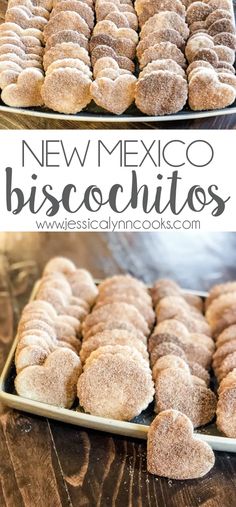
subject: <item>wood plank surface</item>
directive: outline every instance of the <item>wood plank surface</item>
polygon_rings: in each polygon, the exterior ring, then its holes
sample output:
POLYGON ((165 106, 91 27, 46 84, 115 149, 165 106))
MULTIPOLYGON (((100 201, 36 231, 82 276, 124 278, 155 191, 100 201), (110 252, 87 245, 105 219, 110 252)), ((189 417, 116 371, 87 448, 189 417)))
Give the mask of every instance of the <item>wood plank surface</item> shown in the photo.
MULTIPOLYGON (((68 121, 33 117, 11 113, 0 112, 0 129, 40 129, 44 130, 51 129, 116 129, 167 129, 165 130, 174 129, 197 129, 236 129, 236 114, 217 116, 209 118, 190 120, 155 122, 145 122, 139 123, 137 122, 125 123, 87 122, 68 121)), ((7 5, 7 0, 0 0, 0 23, 4 21, 4 17, 7 5)), ((236 1, 234 0, 234 6, 236 1)))
MULTIPOLYGON (((191 481, 174 481, 152 476, 146 473, 146 442, 88 430, 2 408, 0 419, 0 507, 6 507, 147 507, 233 507, 236 503, 236 454, 216 453, 216 466, 205 478, 191 481)), ((225 280, 236 279, 236 234, 226 233, 155 233, 0 233, 0 368, 2 367, 14 335, 19 314, 28 298, 34 282, 40 274, 46 261, 52 256, 60 254, 68 256, 80 266, 89 269, 96 278, 122 272, 129 272, 151 284, 157 277, 170 276, 186 288, 207 290, 212 284, 225 280)))

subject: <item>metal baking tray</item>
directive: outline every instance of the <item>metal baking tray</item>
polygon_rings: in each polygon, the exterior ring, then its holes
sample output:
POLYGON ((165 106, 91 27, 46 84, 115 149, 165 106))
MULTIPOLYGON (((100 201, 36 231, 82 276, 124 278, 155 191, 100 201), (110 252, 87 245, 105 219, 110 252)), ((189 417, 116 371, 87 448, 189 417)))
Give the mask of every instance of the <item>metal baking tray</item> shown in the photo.
MULTIPOLYGON (((26 412, 71 424, 92 429, 135 438, 146 439, 149 425, 155 416, 153 408, 153 403, 144 411, 130 422, 120 421, 91 415, 84 413, 77 400, 71 409, 65 409, 21 397, 16 394, 14 387, 14 381, 16 374, 14 363, 14 358, 17 341, 16 337, 10 351, 4 368, 0 378, 0 401, 7 406, 26 412)), ((198 429, 194 434, 197 439, 207 442, 214 450, 230 452, 236 452, 236 439, 225 437, 218 430, 214 421, 210 424, 198 429)), ((208 295, 204 292, 184 290, 185 294, 196 294, 204 298, 208 295)), ((38 283, 36 283, 32 295, 30 299, 33 300, 37 290, 38 283)))
MULTIPOLYGON (((84 110, 82 112, 75 114, 65 114, 54 112, 53 111, 42 107, 28 108, 18 108, 7 106, 0 99, 0 111, 10 113, 27 115, 33 117, 39 117, 51 119, 75 121, 80 122, 90 122, 123 123, 136 122, 140 123, 161 122, 184 120, 186 121, 195 119, 208 118, 218 116, 234 114, 236 113, 236 101, 232 105, 222 109, 210 111, 192 111, 187 106, 181 111, 175 114, 160 116, 148 116, 143 114, 133 105, 124 113, 119 116, 107 112, 99 107, 93 102, 84 110)), ((232 1, 232 9, 233 19, 235 19, 233 0, 232 1)))

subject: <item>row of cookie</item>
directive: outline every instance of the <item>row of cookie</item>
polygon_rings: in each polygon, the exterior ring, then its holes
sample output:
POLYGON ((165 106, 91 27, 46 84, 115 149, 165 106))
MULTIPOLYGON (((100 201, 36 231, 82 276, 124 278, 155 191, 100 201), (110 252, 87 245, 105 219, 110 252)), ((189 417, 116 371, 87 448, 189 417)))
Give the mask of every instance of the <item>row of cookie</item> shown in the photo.
POLYGON ((224 33, 228 33, 235 34, 235 26, 233 20, 233 9, 230 0, 212 0, 205 2, 204 0, 192 2, 187 8, 186 17, 190 32, 192 34, 198 31, 202 33, 207 33, 212 36, 216 36, 216 43, 218 43, 217 34, 224 33))
POLYGON ((3 91, 1 97, 4 102, 9 105, 14 107, 27 106, 39 106, 43 104, 41 93, 41 88, 44 80, 43 69, 43 37, 42 32, 48 21, 49 17, 49 12, 47 8, 47 4, 42 3, 40 6, 36 6, 29 0, 9 0, 4 22, 0 28, 0 86, 3 91))
POLYGON ((219 397, 217 407, 217 425, 219 429, 229 437, 236 438, 236 377, 235 379, 236 370, 236 282, 229 282, 223 284, 217 285, 212 288, 206 301, 206 315, 212 329, 216 342, 216 351, 213 357, 213 363, 214 371, 219 383, 218 394, 219 397))
POLYGON ((81 323, 88 313, 97 295, 97 290, 89 273, 84 270, 77 270, 75 266, 70 260, 63 258, 53 258, 46 266, 36 294, 36 300, 28 304, 23 311, 18 328, 18 343, 15 356, 15 362, 17 373, 15 384, 18 394, 30 399, 63 407, 70 408, 75 399, 78 377, 82 370, 79 354, 81 343, 81 323))
POLYGON ((192 110, 207 110, 223 108, 228 106, 234 102, 236 98, 236 85, 235 70, 233 66, 235 59, 236 42, 235 31, 235 27, 232 14, 232 4, 227 0, 217 0, 213 0, 209 3, 199 2, 194 2, 187 8, 187 18, 190 28, 192 34, 187 43, 185 51, 186 57, 190 65, 188 69, 189 97, 189 104, 192 110))
POLYGON ((43 61, 45 73, 45 80, 42 89, 42 96, 45 106, 53 110, 70 114, 74 114, 82 110, 90 103, 91 99, 90 87, 92 81, 91 64, 89 52, 89 41, 94 25, 94 10, 92 5, 83 0, 60 0, 55 2, 49 21, 44 30, 45 49, 45 53, 43 61))
POLYGON ((115 114, 122 114, 131 105, 134 100, 136 78, 134 75, 135 68, 134 61, 136 54, 136 48, 138 41, 138 24, 137 17, 132 2, 128 0, 122 3, 118 0, 116 3, 107 1, 96 0, 95 7, 97 21, 90 42, 90 49, 93 68, 94 81, 91 86, 91 94, 93 99, 96 104, 106 110, 115 114))
POLYGON ((35 301, 26 306, 23 312, 18 328, 18 339, 19 343, 16 350, 16 356, 15 360, 17 372, 30 364, 41 364, 52 350, 56 346, 66 346, 78 353, 80 349, 81 323, 88 313, 90 309, 90 305, 96 294, 96 290, 89 274, 83 270, 75 270, 65 276, 61 271, 56 271, 58 264, 64 265, 71 261, 55 258, 46 266, 46 270, 38 287, 35 301), (46 345, 44 338, 45 332, 47 334, 46 345), (37 332, 35 336, 35 329, 37 332))
POLYGON ((106 279, 99 287, 99 293, 96 304, 91 314, 87 316, 83 324, 83 340, 80 355, 81 359, 84 364, 84 370, 78 382, 78 397, 81 405, 85 411, 95 415, 122 420, 130 420, 144 410, 152 400, 154 391, 147 349, 147 338, 153 325, 155 316, 152 307, 152 301, 144 284, 131 276, 119 275, 106 279))
POLYGON ((214 342, 210 336, 210 329, 202 314, 203 307, 201 299, 197 296, 190 294, 183 294, 177 284, 170 280, 158 280, 152 290, 153 301, 156 311, 158 322, 149 340, 149 351, 153 368, 157 359, 167 354, 173 354, 185 360, 189 365, 192 374, 201 378, 208 384, 209 382, 209 374, 207 370, 210 368, 212 356, 215 348, 214 342))
POLYGON ((183 108, 187 100, 188 90, 185 72, 185 60, 183 52, 189 34, 189 30, 185 20, 185 9, 183 5, 177 1, 171 2, 164 0, 154 7, 152 1, 148 4, 137 0, 135 4, 139 18, 139 22, 141 27, 140 36, 140 41, 137 47, 137 55, 141 71, 136 86, 135 102, 138 108, 144 113, 150 115, 163 115, 177 112, 183 108))
POLYGON ((189 302, 185 298, 176 284, 169 280, 159 280, 154 286, 152 292, 156 306, 157 324, 149 340, 149 349, 153 374, 153 378, 155 382, 155 409, 158 413, 164 410, 173 409, 178 410, 189 417, 195 427, 201 426, 210 422, 214 416, 216 407, 216 399, 214 394, 208 387, 210 378, 208 370, 211 366, 213 352, 215 347, 214 342, 209 335, 209 329, 202 314, 202 304, 196 296, 190 297, 189 302))

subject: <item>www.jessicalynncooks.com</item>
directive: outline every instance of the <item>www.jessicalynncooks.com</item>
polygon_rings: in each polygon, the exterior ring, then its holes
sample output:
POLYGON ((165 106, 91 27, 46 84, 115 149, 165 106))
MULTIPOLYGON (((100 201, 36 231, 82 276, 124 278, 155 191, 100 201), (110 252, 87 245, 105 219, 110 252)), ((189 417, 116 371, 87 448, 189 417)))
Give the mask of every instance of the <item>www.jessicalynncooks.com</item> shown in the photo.
POLYGON ((72 230, 89 231, 93 230, 119 231, 125 231, 163 230, 200 230, 201 226, 200 220, 173 220, 175 221, 161 219, 152 221, 148 220, 119 220, 115 221, 110 218, 98 220, 94 219, 78 220, 65 219, 61 221, 52 220, 54 221, 43 220, 42 222, 38 221, 35 222, 38 230, 60 230, 67 231, 72 230))

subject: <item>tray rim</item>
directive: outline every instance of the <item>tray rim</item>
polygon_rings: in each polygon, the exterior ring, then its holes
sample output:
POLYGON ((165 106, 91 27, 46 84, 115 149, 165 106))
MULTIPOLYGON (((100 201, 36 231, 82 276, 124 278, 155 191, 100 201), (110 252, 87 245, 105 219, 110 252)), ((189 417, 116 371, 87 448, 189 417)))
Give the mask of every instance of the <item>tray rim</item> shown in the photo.
MULTIPOLYGON (((21 411, 75 425, 98 431, 102 431, 123 436, 142 439, 147 439, 148 425, 110 419, 92 415, 69 409, 62 408, 21 397, 15 394, 10 394, 5 391, 5 384, 14 360, 14 356, 17 343, 17 334, 16 334, 8 355, 0 377, 0 401, 10 407, 21 411)), ((194 432, 194 438, 206 442, 216 451, 236 452, 236 439, 222 436, 212 435, 194 432)), ((207 292, 194 290, 182 289, 185 294, 194 294, 203 297, 207 297, 207 292)), ((33 301, 40 279, 34 285, 32 293, 29 301, 33 301)), ((96 278, 94 283, 98 284, 101 280, 96 278)))
POLYGON ((186 111, 185 113, 181 112, 172 115, 156 116, 132 116, 134 115, 120 116, 112 115, 108 113, 96 113, 84 112, 73 115, 48 111, 35 111, 31 109, 12 107, 0 104, 0 113, 5 112, 13 114, 21 114, 25 116, 44 118, 59 120, 79 122, 109 123, 145 123, 162 122, 179 121, 209 118, 211 117, 236 114, 236 105, 234 106, 223 109, 208 111, 186 111))

